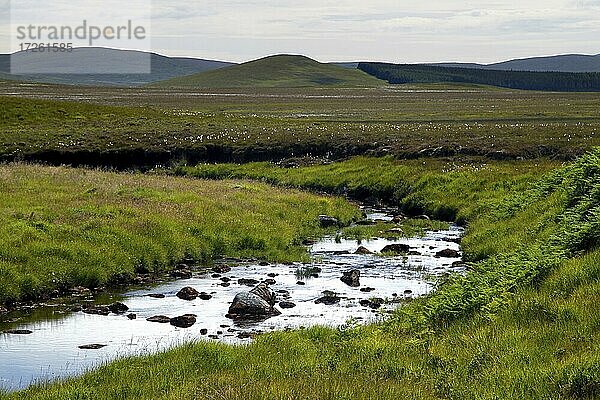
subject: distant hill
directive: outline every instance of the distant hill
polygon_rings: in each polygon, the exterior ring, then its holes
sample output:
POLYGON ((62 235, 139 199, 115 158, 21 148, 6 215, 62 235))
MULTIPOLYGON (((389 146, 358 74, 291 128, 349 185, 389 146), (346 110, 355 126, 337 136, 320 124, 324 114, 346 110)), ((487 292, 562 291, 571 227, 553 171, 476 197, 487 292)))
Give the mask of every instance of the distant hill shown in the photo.
POLYGON ((168 80, 151 85, 153 86, 176 87, 215 88, 264 87, 314 87, 327 86, 350 87, 368 87, 379 86, 385 83, 359 70, 340 67, 335 65, 320 63, 305 56, 289 55, 276 55, 241 64, 220 69, 168 80))
POLYGON ((460 83, 486 85, 515 89, 549 91, 600 91, 600 73, 578 73, 544 72, 507 71, 467 68, 458 68, 423 65, 374 63, 359 63, 359 69, 392 84, 423 83, 460 83))
POLYGON ((438 66, 456 68, 467 68, 510 71, 554 72, 570 72, 574 73, 593 72, 600 72, 600 55, 588 55, 571 54, 563 55, 518 59, 492 64, 460 63, 448 63, 426 64, 433 66, 438 66))
POLYGON ((59 54, 53 57, 43 53, 15 53, 15 57, 32 72, 27 74, 14 76, 8 75, 10 71, 10 54, 0 54, 0 79, 11 79, 28 80, 40 82, 82 85, 102 85, 137 86, 172 78, 230 66, 235 64, 225 62, 192 58, 170 57, 138 51, 101 48, 75 48, 72 53, 59 54), (150 56, 151 74, 132 73, 120 74, 79 74, 77 71, 90 70, 90 66, 101 69, 103 65, 109 67, 116 64, 126 66, 132 71, 147 61, 148 54, 150 56), (64 71, 59 74, 35 73, 49 68, 64 71))

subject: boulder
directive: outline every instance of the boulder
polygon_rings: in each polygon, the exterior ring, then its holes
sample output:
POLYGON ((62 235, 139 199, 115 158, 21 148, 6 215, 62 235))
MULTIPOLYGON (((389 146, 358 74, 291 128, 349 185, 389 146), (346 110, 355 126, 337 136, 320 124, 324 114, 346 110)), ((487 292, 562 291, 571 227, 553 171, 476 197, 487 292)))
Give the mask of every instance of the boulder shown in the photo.
POLYGON ((436 257, 447 258, 460 258, 460 254, 458 251, 451 249, 445 249, 440 251, 439 250, 436 254, 436 257))
POLYGON ((129 320, 133 320, 137 319, 137 315, 135 313, 131 313, 127 315, 127 317, 129 320))
POLYGON ((232 304, 229 309, 227 316, 232 319, 236 320, 251 319, 265 319, 274 316, 279 315, 281 312, 274 308, 276 301, 276 294, 265 283, 261 283, 250 291, 238 293, 235 297, 232 304))
POLYGON ((318 218, 321 227, 323 228, 336 227, 340 226, 340 224, 339 220, 333 217, 325 215, 319 215, 318 218))
POLYGON ((200 294, 197 290, 191 287, 184 287, 177 293, 177 297, 183 300, 192 301, 190 300, 195 300, 200 294))
POLYGON ((157 315, 159 316, 155 316, 147 318, 147 321, 151 322, 162 323, 170 323, 171 318, 168 317, 163 315, 157 315))
POLYGON ((392 244, 384 247, 381 251, 381 253, 408 253, 410 250, 410 246, 406 244, 392 244))
POLYGON ((355 251, 355 254, 359 254, 366 255, 373 254, 373 252, 366 248, 367 247, 361 246, 355 251))
POLYGON ((359 287, 360 285, 360 272, 357 268, 352 270, 343 272, 343 276, 341 277, 341 281, 348 285, 352 287, 359 287))
POLYGON ((169 320, 170 324, 176 327, 183 328, 188 328, 192 326, 196 323, 196 316, 192 314, 186 314, 181 316, 172 318, 169 320))
POLYGON ((123 314, 129 310, 129 307, 124 304, 120 302, 116 302, 108 306, 108 308, 112 313, 117 314, 123 314))

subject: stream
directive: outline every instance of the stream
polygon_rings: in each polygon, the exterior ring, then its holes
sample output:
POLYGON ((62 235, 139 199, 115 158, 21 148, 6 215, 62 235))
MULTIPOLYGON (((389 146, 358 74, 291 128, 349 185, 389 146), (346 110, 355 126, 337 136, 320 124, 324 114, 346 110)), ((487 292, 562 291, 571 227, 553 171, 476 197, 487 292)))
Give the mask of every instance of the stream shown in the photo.
MULTIPOLYGON (((116 301, 122 302, 129 308, 124 314, 90 315, 74 309, 72 304, 81 304, 82 299, 58 302, 12 313, 0 319, 0 332, 18 329, 32 332, 28 334, 0 333, 0 388, 9 391, 23 389, 30 385, 76 375, 121 357, 156 353, 184 343, 201 340, 210 340, 233 344, 250 343, 255 335, 276 330, 297 329, 318 325, 337 327, 349 322, 365 324, 379 321, 405 301, 430 293, 439 277, 450 272, 462 272, 464 268, 459 257, 437 257, 436 253, 448 249, 461 251, 458 243, 463 230, 452 225, 449 230, 425 233, 423 237, 396 239, 375 238, 361 241, 325 237, 309 247, 312 263, 276 264, 237 261, 231 271, 218 273, 209 269, 195 271, 192 277, 139 288, 125 293, 106 294, 85 300, 101 304, 110 304, 116 301), (294 302, 295 308, 278 308, 282 314, 263 321, 233 321, 225 316, 236 293, 250 290, 254 285, 239 283, 240 279, 275 280, 271 287, 281 301, 294 302), (198 322, 188 328, 178 328, 167 323, 148 322, 147 318, 159 315, 175 317, 195 313, 198 322), (374 253, 380 252, 385 246, 397 243, 410 245, 410 255, 382 256, 378 254, 354 254, 360 245, 374 253), (209 300, 197 299, 190 301, 180 299, 175 295, 184 287, 191 287, 210 296, 209 300), (360 287, 351 287, 340 280, 343 271, 360 269, 360 287), (334 292, 341 300, 332 305, 314 303, 326 290, 334 292), (101 345, 94 349, 81 349, 87 345, 101 345)), ((371 220, 389 221, 392 217, 385 212, 370 212, 366 216, 371 220)), ((231 265, 233 260, 223 260, 216 265, 231 265)))

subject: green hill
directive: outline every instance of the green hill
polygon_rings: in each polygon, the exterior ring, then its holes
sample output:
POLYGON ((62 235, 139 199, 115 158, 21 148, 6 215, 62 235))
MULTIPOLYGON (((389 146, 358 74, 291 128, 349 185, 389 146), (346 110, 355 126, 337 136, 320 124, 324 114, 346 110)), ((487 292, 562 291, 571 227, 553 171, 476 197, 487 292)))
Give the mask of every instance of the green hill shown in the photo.
POLYGON ((386 83, 359 70, 345 68, 334 65, 320 63, 307 57, 292 55, 276 55, 238 65, 158 82, 151 86, 173 87, 222 88, 259 87, 314 87, 325 86, 348 87, 369 87, 385 85, 386 83))

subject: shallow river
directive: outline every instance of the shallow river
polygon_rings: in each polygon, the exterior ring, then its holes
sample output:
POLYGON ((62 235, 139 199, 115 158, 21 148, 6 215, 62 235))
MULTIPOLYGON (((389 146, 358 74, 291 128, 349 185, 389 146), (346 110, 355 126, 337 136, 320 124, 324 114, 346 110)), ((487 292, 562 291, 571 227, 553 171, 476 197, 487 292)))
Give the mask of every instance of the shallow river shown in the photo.
MULTIPOLYGON (((0 333, 0 387, 9 390, 23 388, 33 383, 74 375, 118 357, 156 352, 182 343, 198 340, 212 340, 230 343, 249 343, 248 334, 320 325, 337 326, 347 323, 351 319, 357 323, 375 322, 407 298, 420 296, 430 292, 439 276, 451 271, 461 271, 463 267, 451 265, 460 258, 436 258, 435 253, 445 249, 460 250, 456 242, 463 232, 456 226, 447 231, 429 232, 423 237, 397 240, 377 239, 363 241, 345 240, 337 241, 333 238, 324 238, 310 247, 312 263, 287 265, 279 264, 240 263, 229 272, 217 275, 212 272, 198 272, 190 279, 178 280, 102 299, 107 303, 119 300, 129 307, 127 314, 102 316, 69 311, 71 307, 64 304, 51 305, 10 316, 11 322, 0 322, 0 332, 9 329, 25 329, 33 332, 25 335, 0 333), (297 307, 280 310, 283 314, 260 322, 234 322, 224 317, 236 292, 252 289, 237 282, 241 277, 259 280, 274 279, 275 283, 271 287, 278 295, 278 299, 294 302, 297 307), (391 243, 410 244, 411 250, 422 255, 390 256, 353 254, 360 245, 375 253, 391 243), (185 314, 197 314, 197 323, 188 329, 147 321, 146 318, 158 315, 174 317, 185 314), (210 300, 184 301, 175 296, 186 285, 213 296, 210 300), (350 269, 360 269, 360 287, 350 287, 341 281, 342 272, 350 269), (334 305, 314 304, 324 290, 334 291, 342 300, 334 305), (382 298, 386 302, 377 310, 359 304, 360 300, 382 298), (79 345, 100 344, 106 346, 95 350, 82 350, 79 345), (230 278, 230 286, 224 287, 222 278, 230 278), (149 297, 148 294, 164 294, 164 298, 149 297), (133 312, 138 318, 131 320, 126 316, 133 312)), ((370 213, 370 219, 390 219, 383 213, 370 213)))

